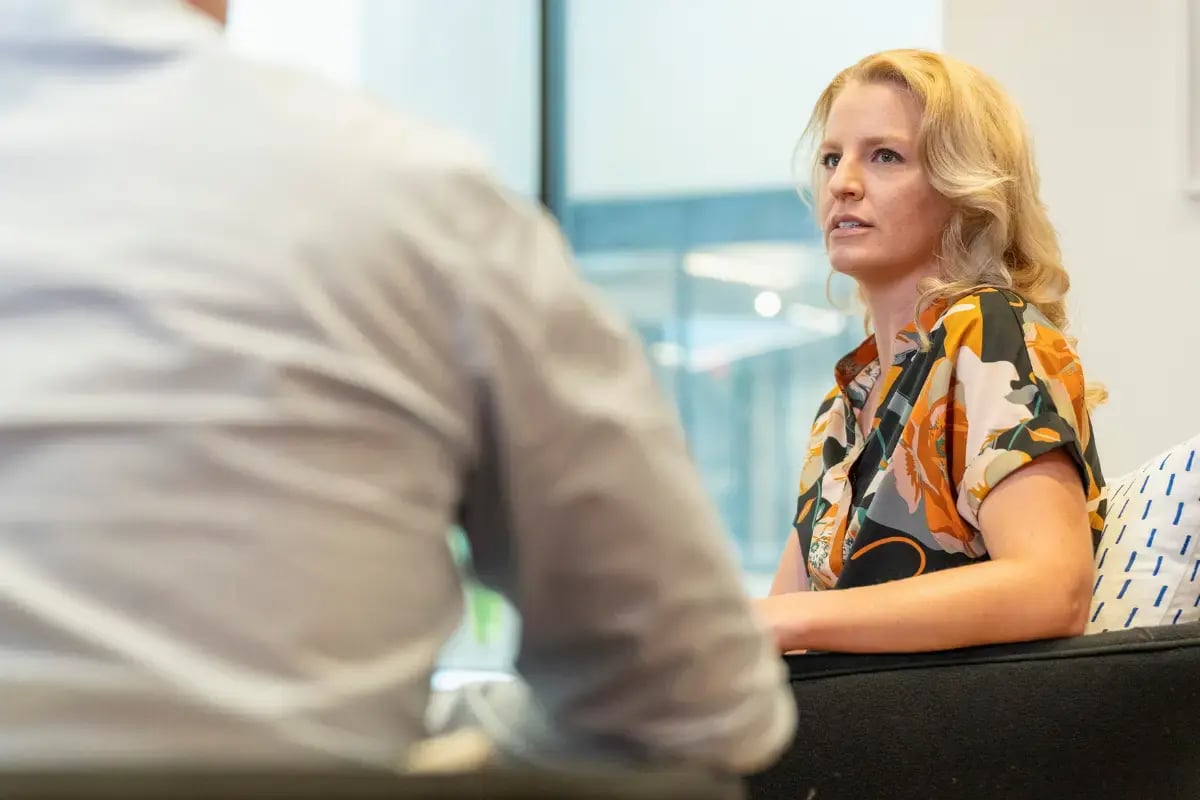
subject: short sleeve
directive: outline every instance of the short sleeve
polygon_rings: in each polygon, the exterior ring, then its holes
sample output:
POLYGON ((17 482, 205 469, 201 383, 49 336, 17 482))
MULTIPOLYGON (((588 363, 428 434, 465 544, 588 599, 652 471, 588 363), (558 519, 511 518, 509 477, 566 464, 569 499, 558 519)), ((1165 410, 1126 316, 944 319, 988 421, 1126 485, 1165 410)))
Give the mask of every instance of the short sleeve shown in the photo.
POLYGON ((952 479, 957 487, 957 510, 967 522, 978 529, 978 511, 985 497, 1004 479, 1042 455, 1064 447, 1079 470, 1082 486, 1090 506, 1099 498, 1098 471, 1092 469, 1090 425, 1084 399, 1085 384, 1079 359, 1067 338, 1036 309, 1013 294, 995 291, 973 296, 957 321, 947 313, 947 354, 953 361, 952 387, 956 422, 953 431, 952 479))

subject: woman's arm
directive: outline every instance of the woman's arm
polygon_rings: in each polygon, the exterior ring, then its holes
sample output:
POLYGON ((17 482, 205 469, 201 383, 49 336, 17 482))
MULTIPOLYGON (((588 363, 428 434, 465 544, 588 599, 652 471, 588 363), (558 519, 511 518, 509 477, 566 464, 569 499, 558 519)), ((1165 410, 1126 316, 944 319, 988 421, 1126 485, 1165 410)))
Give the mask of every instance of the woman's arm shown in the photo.
POLYGON ((769 592, 770 596, 806 591, 809 587, 808 578, 805 563, 800 550, 798 537, 793 530, 789 536, 769 592))
POLYGON ((940 650, 981 644, 1022 641, 1076 635, 1084 630, 1091 591, 1093 554, 1085 498, 1076 467, 1064 452, 1057 450, 1040 457, 1002 481, 985 498, 979 512, 980 529, 992 560, 873 586, 830 591, 785 593, 757 601, 757 608, 773 629, 781 651, 802 649, 850 652, 910 652, 940 650))

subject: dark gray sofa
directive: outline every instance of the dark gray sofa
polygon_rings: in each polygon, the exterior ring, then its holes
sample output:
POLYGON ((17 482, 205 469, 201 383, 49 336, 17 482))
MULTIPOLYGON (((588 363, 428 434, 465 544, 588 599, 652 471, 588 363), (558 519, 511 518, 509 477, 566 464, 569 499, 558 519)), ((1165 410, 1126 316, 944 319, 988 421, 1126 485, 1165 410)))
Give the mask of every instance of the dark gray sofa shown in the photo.
POLYGON ((1112 632, 1064 640, 977 648, 933 654, 876 656, 827 654, 788 657, 799 720, 797 739, 777 766, 748 780, 748 795, 756 800, 837 800, 841 798, 902 798, 982 800, 993 798, 1150 798, 1164 800, 1200 798, 1200 623, 1112 632))

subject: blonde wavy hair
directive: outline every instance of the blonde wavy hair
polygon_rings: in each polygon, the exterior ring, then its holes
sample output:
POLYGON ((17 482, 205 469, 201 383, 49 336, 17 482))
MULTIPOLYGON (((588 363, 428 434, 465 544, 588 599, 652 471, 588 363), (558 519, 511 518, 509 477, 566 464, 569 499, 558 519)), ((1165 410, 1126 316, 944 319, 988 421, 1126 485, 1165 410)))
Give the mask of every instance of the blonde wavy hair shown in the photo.
MULTIPOLYGON (((934 189, 950 201, 953 210, 939 246, 940 277, 923 280, 917 311, 943 298, 950 302, 988 287, 1009 289, 1037 308, 1054 325, 1065 332, 1068 324, 1065 297, 1071 283, 1063 265, 1057 235, 1039 195, 1040 181, 1027 130, 1019 110, 997 82, 971 65, 938 53, 914 49, 898 49, 872 54, 839 73, 820 95, 798 146, 821 139, 835 98, 851 83, 892 84, 909 92, 923 109, 919 135, 919 156, 934 189)), ((1107 395, 1102 386, 1087 387, 1088 408, 1103 402, 1107 395)), ((819 164, 814 160, 812 186, 816 187, 819 164)), ((921 330, 921 340, 927 344, 927 333, 921 330)))

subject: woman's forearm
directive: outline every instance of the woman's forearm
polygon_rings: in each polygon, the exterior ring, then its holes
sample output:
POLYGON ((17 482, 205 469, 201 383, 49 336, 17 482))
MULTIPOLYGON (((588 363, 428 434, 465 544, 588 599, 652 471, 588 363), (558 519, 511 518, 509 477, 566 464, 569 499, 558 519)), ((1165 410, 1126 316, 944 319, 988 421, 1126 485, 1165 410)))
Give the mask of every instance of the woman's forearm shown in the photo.
POLYGON ((996 560, 877 585, 840 590, 795 592, 758 600, 759 609, 774 630, 781 652, 804 649, 849 652, 913 652, 949 649, 980 644, 1021 641, 1076 635, 1083 632, 1090 592, 1089 574, 1071 569, 1034 568, 1018 560, 996 560))

